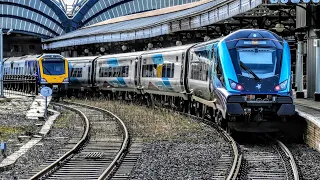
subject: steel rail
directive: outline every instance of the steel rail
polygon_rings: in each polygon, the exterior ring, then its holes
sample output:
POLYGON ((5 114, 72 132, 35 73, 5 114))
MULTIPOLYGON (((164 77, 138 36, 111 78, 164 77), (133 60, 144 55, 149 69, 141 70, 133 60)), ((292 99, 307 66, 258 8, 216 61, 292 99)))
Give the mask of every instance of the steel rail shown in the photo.
POLYGON ((30 178, 32 180, 37 179, 41 179, 49 175, 55 170, 59 167, 62 166, 63 162, 70 158, 79 151, 80 148, 85 144, 89 137, 90 125, 88 118, 87 118, 83 112, 79 110, 62 104, 57 103, 53 103, 55 104, 77 112, 84 118, 85 124, 85 130, 79 142, 69 151, 62 156, 57 160, 30 178))
POLYGON ((231 143, 234 154, 234 158, 231 169, 226 179, 227 180, 236 180, 237 177, 241 167, 242 158, 243 158, 242 154, 239 153, 239 149, 236 142, 234 140, 227 132, 220 127, 216 125, 213 122, 200 117, 185 113, 177 111, 174 111, 174 112, 190 117, 202 120, 203 121, 205 121, 210 124, 214 124, 216 128, 220 131, 221 131, 223 136, 231 143))
POLYGON ((290 163, 292 170, 294 178, 294 180, 299 180, 299 175, 298 168, 296 164, 293 156, 290 151, 281 141, 278 140, 274 140, 278 143, 279 146, 285 153, 290 159, 290 163))
POLYGON ((119 123, 120 123, 122 128, 124 132, 124 140, 122 144, 121 148, 112 162, 106 169, 98 179, 101 180, 105 179, 106 178, 112 173, 114 168, 119 165, 121 164, 121 160, 120 160, 127 151, 129 147, 129 133, 123 121, 117 116, 111 112, 107 110, 100 108, 92 106, 79 103, 71 102, 65 102, 67 103, 82 106, 100 111, 104 112, 116 118, 119 123))

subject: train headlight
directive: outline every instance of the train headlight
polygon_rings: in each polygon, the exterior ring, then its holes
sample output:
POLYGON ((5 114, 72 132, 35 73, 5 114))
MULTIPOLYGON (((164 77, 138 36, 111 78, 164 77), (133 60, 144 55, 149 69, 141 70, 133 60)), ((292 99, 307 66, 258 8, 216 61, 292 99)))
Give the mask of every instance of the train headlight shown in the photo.
POLYGON ((69 82, 69 80, 70 79, 66 78, 62 81, 65 82, 69 82))
POLYGON ((286 80, 284 81, 275 87, 275 91, 282 91, 286 89, 287 88, 288 80, 286 80))
POLYGON ((243 90, 243 86, 237 83, 230 79, 229 78, 230 87, 235 90, 242 91, 243 90))
POLYGON ((47 80, 43 78, 41 78, 41 82, 47 82, 47 80))

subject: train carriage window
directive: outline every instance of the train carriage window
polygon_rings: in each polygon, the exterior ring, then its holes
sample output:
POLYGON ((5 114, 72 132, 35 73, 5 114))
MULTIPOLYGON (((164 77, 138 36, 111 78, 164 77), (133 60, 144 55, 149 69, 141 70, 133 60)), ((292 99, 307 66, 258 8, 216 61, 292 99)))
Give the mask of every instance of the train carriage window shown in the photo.
POLYGON ((169 78, 173 78, 174 76, 174 65, 173 63, 169 63, 167 64, 163 64, 162 73, 162 77, 169 78))
POLYGON ((82 77, 82 68, 72 68, 71 71, 71 77, 82 77))
POLYGON ((208 79, 208 74, 209 64, 208 64, 205 62, 197 61, 199 62, 192 62, 191 67, 191 79, 205 81, 209 80, 208 79))
POLYGON ((100 67, 99 72, 99 77, 128 77, 129 73, 129 66, 120 66, 118 67, 100 67))
POLYGON ((99 72, 99 77, 103 76, 101 75, 102 73, 102 68, 100 66, 99 70, 98 74, 99 72))
POLYGON ((142 77, 157 77, 157 64, 153 64, 149 65, 143 65, 142 70, 142 77))
POLYGON ((127 66, 125 67, 123 67, 122 70, 122 77, 128 77, 128 73, 129 75, 128 71, 129 73, 129 67, 127 66))

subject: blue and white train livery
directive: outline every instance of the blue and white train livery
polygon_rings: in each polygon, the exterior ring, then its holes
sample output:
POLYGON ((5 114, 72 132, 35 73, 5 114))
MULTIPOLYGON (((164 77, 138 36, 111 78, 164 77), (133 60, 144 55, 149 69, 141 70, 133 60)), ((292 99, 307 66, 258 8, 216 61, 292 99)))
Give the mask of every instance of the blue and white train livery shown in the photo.
POLYGON ((223 127, 231 127, 238 130, 252 125, 275 128, 277 124, 288 117, 295 114, 295 108, 291 94, 291 62, 290 51, 288 43, 272 32, 265 30, 246 29, 237 31, 225 37, 201 43, 154 50, 97 57, 87 57, 69 58, 71 76, 70 93, 76 89, 94 89, 114 97, 132 98, 141 96, 149 102, 161 101, 161 104, 168 104, 183 111, 202 116, 208 115, 223 127), (83 72, 75 78, 73 72, 79 72, 83 72), (83 68, 89 66, 93 68, 89 70, 83 68), (84 78, 81 82, 79 78, 84 78), (88 60, 88 64, 84 63, 88 60))

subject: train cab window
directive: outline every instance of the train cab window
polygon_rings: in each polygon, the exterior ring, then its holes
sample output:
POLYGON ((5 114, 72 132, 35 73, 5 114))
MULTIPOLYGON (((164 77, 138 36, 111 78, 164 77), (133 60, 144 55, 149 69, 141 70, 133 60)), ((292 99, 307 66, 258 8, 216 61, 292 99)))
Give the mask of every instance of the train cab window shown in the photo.
POLYGON ((47 75, 61 75, 65 74, 65 61, 63 59, 59 58, 45 58, 45 59, 41 61, 42 65, 43 73, 47 75))

